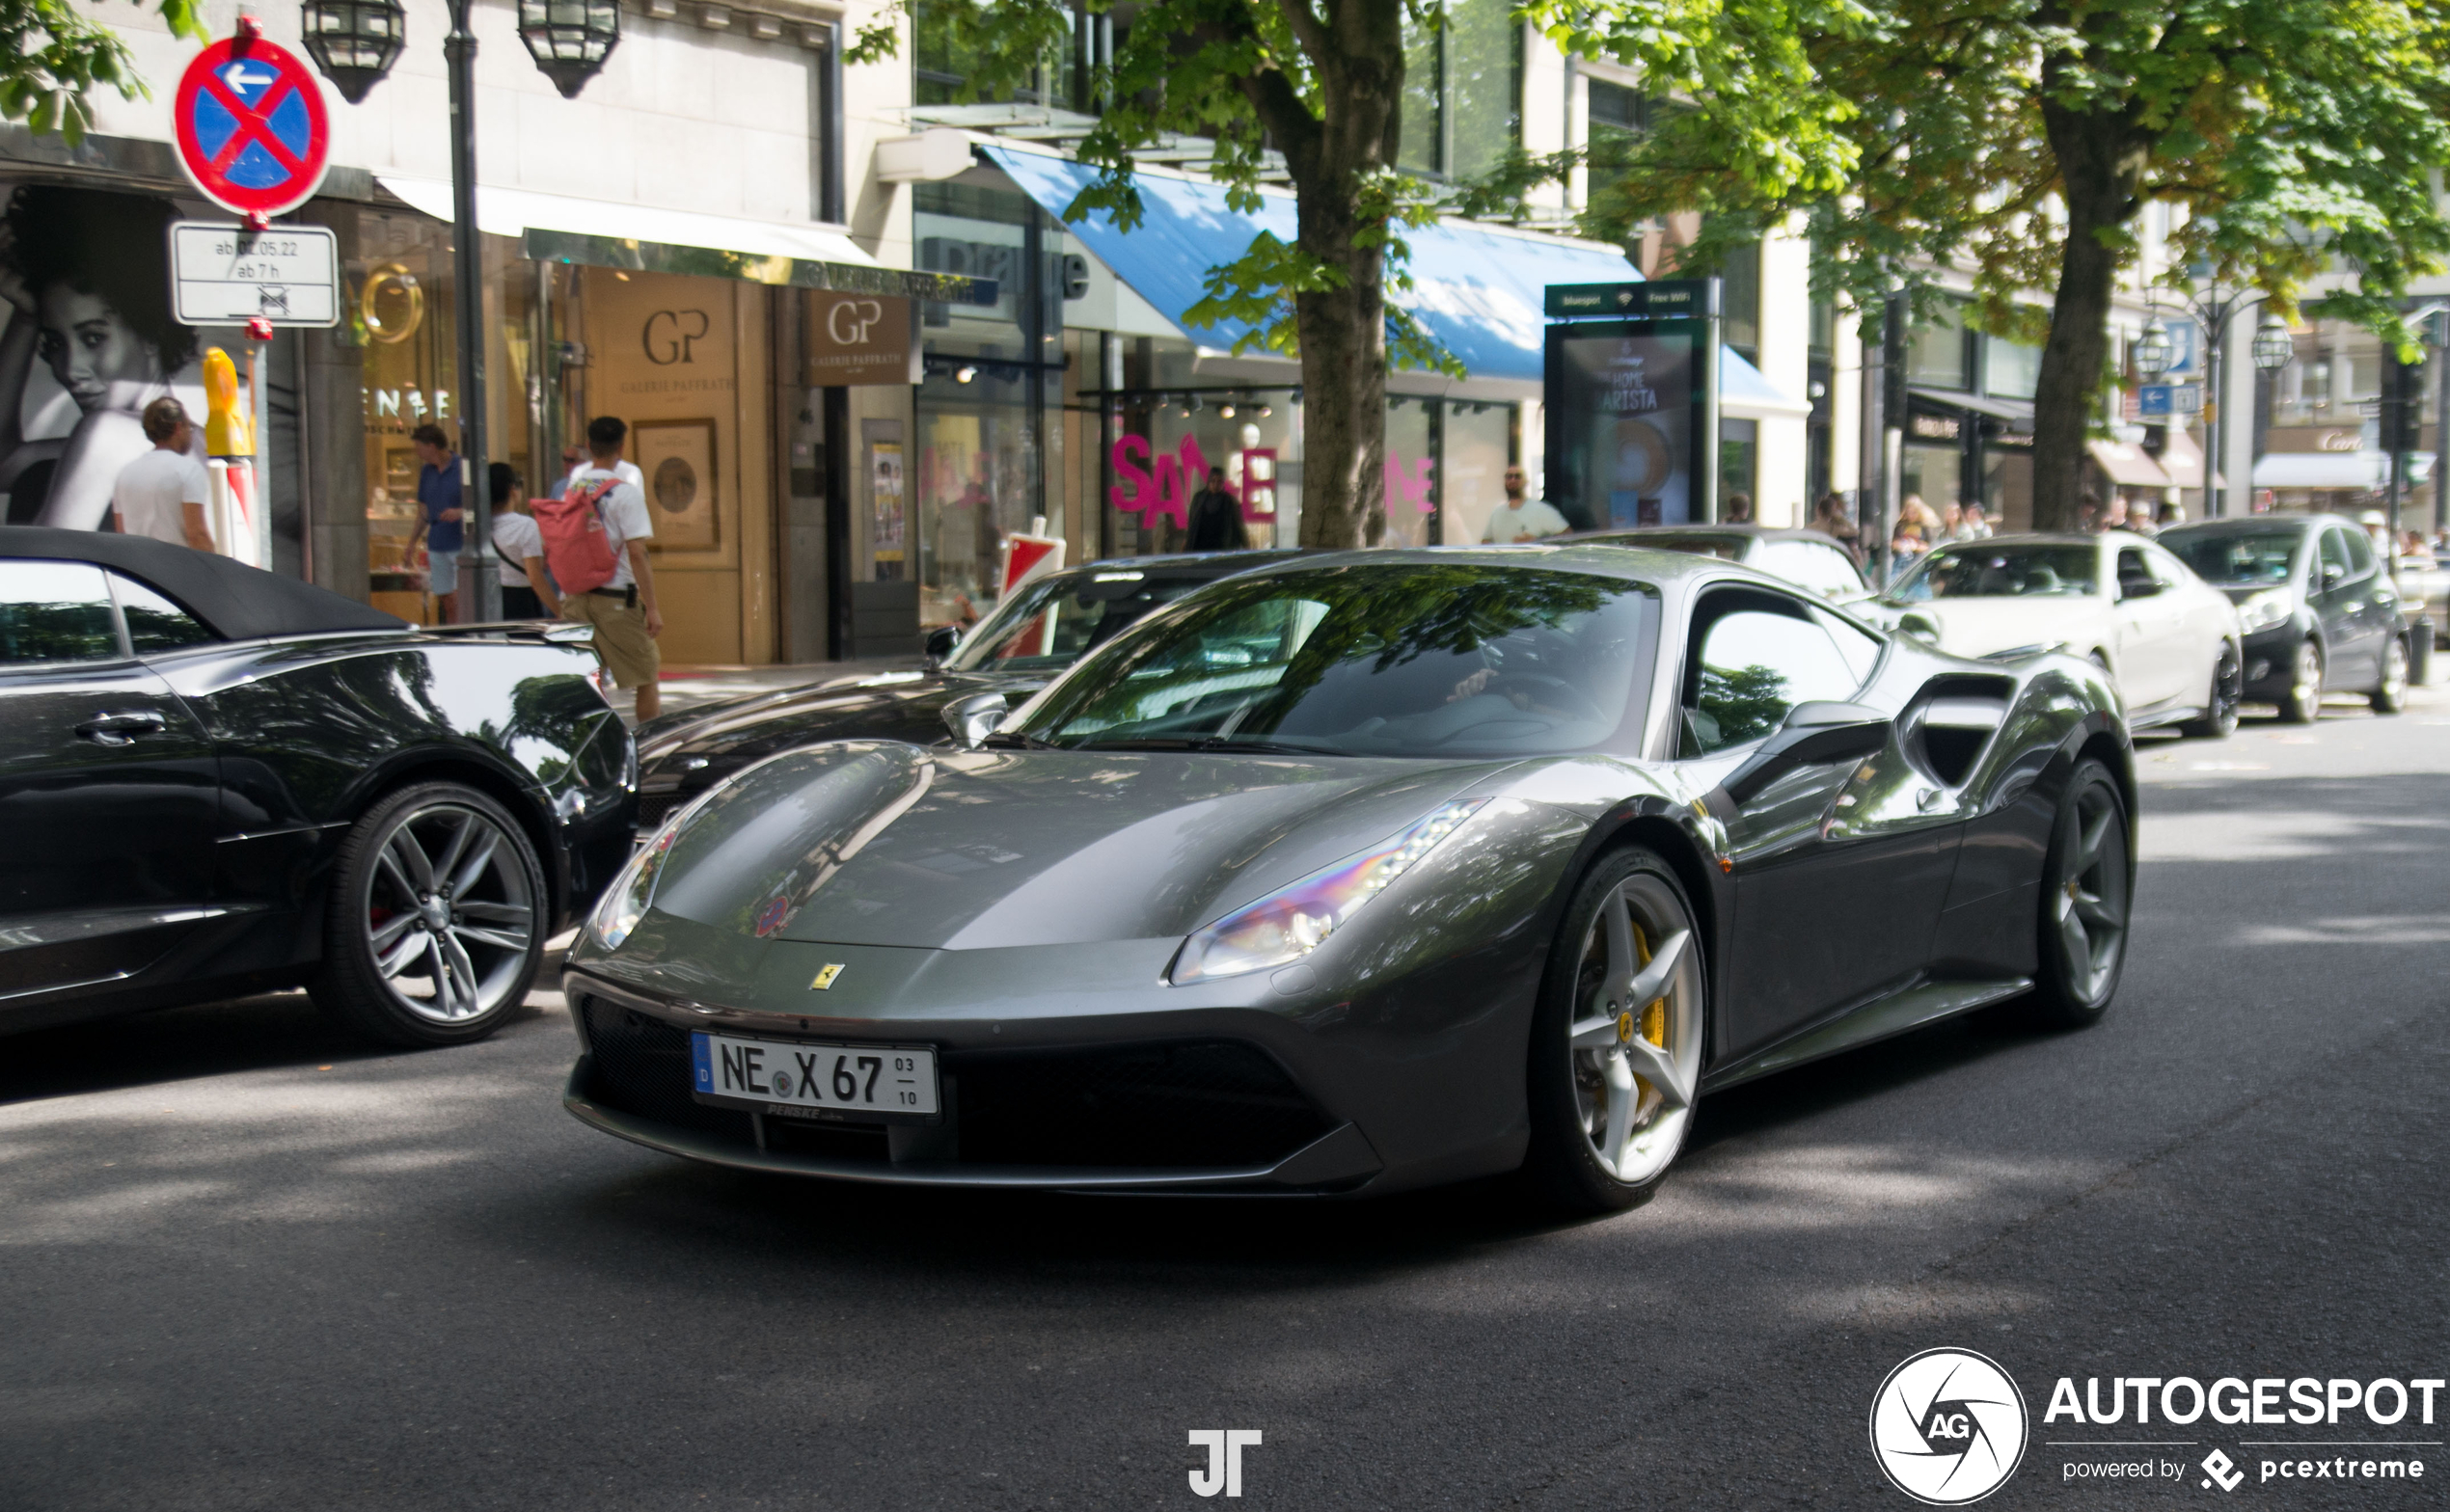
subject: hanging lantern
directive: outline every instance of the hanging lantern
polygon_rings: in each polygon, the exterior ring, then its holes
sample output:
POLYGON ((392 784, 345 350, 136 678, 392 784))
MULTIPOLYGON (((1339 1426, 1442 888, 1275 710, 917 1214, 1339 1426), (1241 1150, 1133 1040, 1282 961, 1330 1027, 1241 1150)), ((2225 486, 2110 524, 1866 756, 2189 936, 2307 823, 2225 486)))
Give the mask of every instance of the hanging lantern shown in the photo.
POLYGON ((2133 353, 2137 369, 2147 381, 2155 379, 2166 371, 2173 355, 2173 345, 2166 325, 2155 317, 2145 326, 2133 353))
POLYGON ((361 103, 371 87, 385 77, 404 47, 405 13, 400 0, 306 0, 301 9, 301 26, 304 49, 350 105, 361 103))
POLYGON ((2267 314, 2259 325, 2251 346, 2254 364, 2260 369, 2271 371, 2286 366, 2295 357, 2294 339, 2287 324, 2276 315, 2267 314))
POLYGON ((519 0, 519 33, 540 70, 550 77, 565 98, 575 98, 585 83, 601 69, 620 37, 618 0, 519 0))

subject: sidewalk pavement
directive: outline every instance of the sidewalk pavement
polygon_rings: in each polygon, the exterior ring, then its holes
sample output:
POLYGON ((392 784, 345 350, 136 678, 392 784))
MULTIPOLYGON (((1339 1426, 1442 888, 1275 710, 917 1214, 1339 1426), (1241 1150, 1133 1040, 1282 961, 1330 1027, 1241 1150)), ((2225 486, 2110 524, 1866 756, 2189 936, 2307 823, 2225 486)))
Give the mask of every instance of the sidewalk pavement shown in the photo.
MULTIPOLYGON (((668 714, 776 689, 887 673, 923 670, 924 658, 912 656, 800 664, 665 666, 660 677, 664 713, 668 714)), ((608 696, 625 720, 636 725, 634 690, 614 689, 608 696)))

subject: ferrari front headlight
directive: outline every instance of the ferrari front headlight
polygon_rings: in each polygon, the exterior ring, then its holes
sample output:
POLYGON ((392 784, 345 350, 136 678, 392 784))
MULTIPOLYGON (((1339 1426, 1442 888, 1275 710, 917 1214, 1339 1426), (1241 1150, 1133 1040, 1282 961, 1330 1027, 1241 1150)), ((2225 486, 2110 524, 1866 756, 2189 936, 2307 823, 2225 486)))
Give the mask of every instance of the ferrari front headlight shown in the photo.
POLYGON ((2290 595, 2284 589, 2264 589, 2250 596, 2238 606, 2242 631, 2250 634, 2278 626, 2289 618, 2293 610, 2290 595))
POLYGON ((1288 964, 1306 956, 1371 900, 1430 852, 1488 800, 1474 798, 1450 802, 1377 846, 1319 870, 1191 934, 1179 952, 1168 978, 1175 986, 1288 964))
POLYGON ((661 873, 677 834, 677 815, 630 859, 608 889, 590 918, 589 928, 598 943, 607 949, 617 949, 635 930, 651 904, 661 873))

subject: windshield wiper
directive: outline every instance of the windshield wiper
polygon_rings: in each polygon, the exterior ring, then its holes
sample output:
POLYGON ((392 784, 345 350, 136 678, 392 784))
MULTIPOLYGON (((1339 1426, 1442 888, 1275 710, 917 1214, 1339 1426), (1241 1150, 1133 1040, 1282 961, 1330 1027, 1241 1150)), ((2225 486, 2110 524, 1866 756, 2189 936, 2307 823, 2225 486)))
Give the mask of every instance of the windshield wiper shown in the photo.
POLYGON ((1351 754, 1341 750, 1255 740, 1223 738, 1142 737, 1084 743, 1079 749, 1210 752, 1316 756, 1346 756, 1351 754))
POLYGON ((983 747, 1008 748, 1037 750, 1057 750, 1067 748, 1038 738, 1016 732, 995 731, 986 735, 980 742, 983 747))
POLYGON ((1354 753, 1337 749, 1253 740, 1217 738, 1199 743, 1195 748, 1204 751, 1345 757, 1354 753))

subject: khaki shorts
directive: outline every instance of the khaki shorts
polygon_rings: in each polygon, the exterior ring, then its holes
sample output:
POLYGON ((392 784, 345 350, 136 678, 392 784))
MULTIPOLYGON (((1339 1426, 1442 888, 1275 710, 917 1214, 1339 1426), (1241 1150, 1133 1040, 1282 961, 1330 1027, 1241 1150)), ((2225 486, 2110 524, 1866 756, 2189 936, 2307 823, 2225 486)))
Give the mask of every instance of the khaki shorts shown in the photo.
POLYGON ((594 649, 618 688, 632 688, 655 682, 660 668, 660 652, 655 640, 647 634, 643 609, 620 599, 592 593, 566 594, 561 601, 564 618, 595 626, 594 649))

